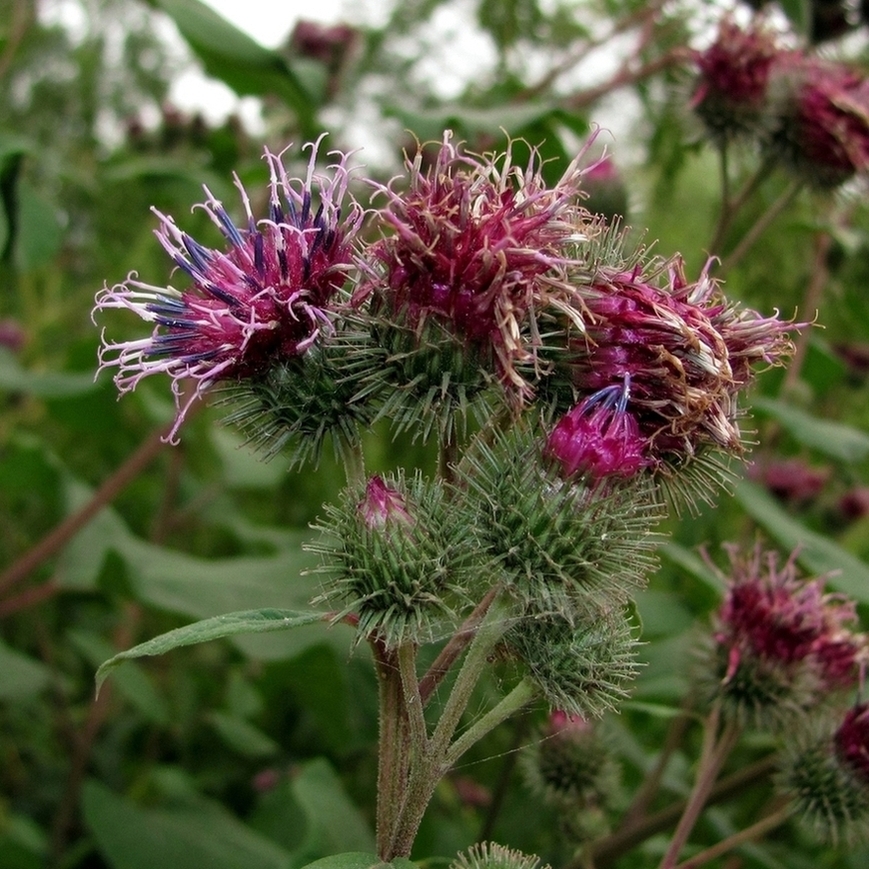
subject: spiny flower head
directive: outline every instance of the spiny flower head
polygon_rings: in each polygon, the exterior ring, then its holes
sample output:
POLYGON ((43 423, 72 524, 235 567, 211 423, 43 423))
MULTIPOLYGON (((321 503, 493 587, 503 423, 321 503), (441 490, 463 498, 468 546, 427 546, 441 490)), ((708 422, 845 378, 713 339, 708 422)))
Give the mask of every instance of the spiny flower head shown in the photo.
POLYGON ((583 324, 580 334, 569 339, 568 375, 579 394, 588 395, 615 384, 630 383, 630 409, 642 437, 648 441, 647 454, 660 466, 680 466, 707 445, 733 453, 741 453, 741 436, 737 423, 739 394, 753 378, 753 363, 781 364, 792 349, 787 330, 794 325, 727 302, 706 266, 696 282, 687 281, 681 260, 677 258, 666 263, 622 269, 604 266, 577 282, 575 305, 583 324))
POLYGON ((832 723, 828 714, 822 716, 791 736, 782 752, 778 786, 791 799, 796 817, 822 841, 835 845, 842 841, 852 845, 869 840, 869 705, 860 702, 832 723))
POLYGON ((772 148, 783 149, 795 171, 811 183, 821 187, 835 187, 856 174, 865 173, 869 166, 869 81, 855 71, 840 64, 809 59, 783 65, 781 73, 787 95, 782 105, 779 131, 771 141, 772 148))
POLYGON ((773 65, 783 53, 774 35, 762 21, 757 21, 744 30, 729 15, 721 21, 716 40, 704 51, 695 53, 694 57, 699 73, 691 104, 713 137, 722 141, 757 130, 764 118, 768 84, 773 65))
POLYGON ((562 476, 567 479, 579 473, 588 474, 592 479, 599 480, 611 475, 629 477, 651 464, 645 453, 646 439, 641 436, 637 422, 627 409, 630 392, 628 376, 622 386, 608 386, 588 396, 561 418, 547 438, 546 452, 558 463, 562 476))
POLYGON ((530 385, 517 373, 516 364, 533 358, 534 310, 546 296, 562 285, 561 272, 566 262, 562 245, 576 230, 578 208, 575 203, 582 174, 576 159, 553 189, 544 182, 534 151, 525 169, 512 163, 512 145, 501 155, 472 155, 453 143, 448 131, 431 166, 424 170, 422 149, 406 161, 406 177, 377 188, 388 199, 378 217, 391 232, 372 246, 371 255, 379 267, 354 296, 358 305, 369 298, 373 315, 401 324, 422 336, 429 324, 443 328, 493 371, 519 401, 530 392, 530 385))
POLYGON ((812 707, 831 692, 855 685, 867 656, 867 639, 849 628, 856 618, 854 604, 840 595, 823 592, 824 580, 799 577, 794 554, 781 566, 776 552, 764 552, 759 544, 745 555, 735 547, 729 547, 730 566, 727 595, 716 617, 714 663, 715 693, 740 717, 753 716, 760 724, 779 725, 785 713, 802 711, 812 707))
POLYGON ((837 754, 841 761, 863 780, 864 784, 869 788, 869 703, 860 703, 849 710, 835 734, 834 740, 837 754))
POLYGON ((150 337, 116 344, 103 337, 99 369, 117 367, 115 382, 121 393, 133 390, 144 377, 164 371, 171 377, 178 411, 169 439, 174 438, 192 401, 217 381, 238 381, 258 374, 279 362, 303 355, 329 325, 329 312, 352 261, 351 243, 361 221, 361 210, 352 202, 349 215, 342 220, 341 210, 349 179, 346 156, 339 154, 328 176, 314 171, 319 141, 307 146, 311 152, 306 179, 289 179, 280 154, 265 151, 270 172, 268 217, 255 220, 248 195, 236 176, 247 224, 239 229, 207 187, 203 208, 228 242, 225 252, 205 247, 176 226, 172 218, 155 211, 160 221, 156 237, 190 283, 184 290, 141 283, 133 272, 125 282, 97 293, 95 311, 127 307, 155 327, 150 337), (196 388, 182 407, 183 380, 192 379, 196 388))

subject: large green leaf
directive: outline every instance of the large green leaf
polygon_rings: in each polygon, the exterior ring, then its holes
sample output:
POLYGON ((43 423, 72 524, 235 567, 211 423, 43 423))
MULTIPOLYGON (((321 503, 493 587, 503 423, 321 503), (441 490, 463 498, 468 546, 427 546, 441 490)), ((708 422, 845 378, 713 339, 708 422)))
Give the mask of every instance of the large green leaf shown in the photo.
POLYGON ((782 401, 759 397, 753 401, 753 407, 778 421, 797 441, 826 455, 845 462, 858 462, 869 456, 869 435, 863 431, 840 423, 815 417, 782 401))
POLYGON ((168 632, 115 655, 99 667, 96 676, 97 690, 111 671, 125 661, 139 657, 159 655, 176 648, 240 634, 282 630, 322 621, 324 614, 316 612, 300 612, 278 609, 263 609, 229 613, 204 620, 168 632))
POLYGON ((290 855, 276 843, 260 835, 217 805, 205 800, 193 804, 156 809, 145 809, 115 794, 94 780, 84 785, 82 802, 85 821, 91 830, 101 853, 113 869, 258 869, 287 869, 290 855))
POLYGON ((829 538, 810 529, 784 511, 777 501, 763 488, 749 481, 741 481, 735 490, 736 497, 749 514, 784 548, 790 550, 799 549, 798 560, 805 568, 817 574, 830 575, 829 584, 860 602, 869 602, 869 565, 845 550, 829 538))
POLYGON ((182 35, 201 60, 209 74, 222 81, 240 95, 263 96, 273 94, 282 98, 294 110, 306 136, 310 137, 314 132, 314 106, 311 98, 292 69, 281 55, 262 46, 199 0, 156 0, 156 5, 173 19, 182 35))

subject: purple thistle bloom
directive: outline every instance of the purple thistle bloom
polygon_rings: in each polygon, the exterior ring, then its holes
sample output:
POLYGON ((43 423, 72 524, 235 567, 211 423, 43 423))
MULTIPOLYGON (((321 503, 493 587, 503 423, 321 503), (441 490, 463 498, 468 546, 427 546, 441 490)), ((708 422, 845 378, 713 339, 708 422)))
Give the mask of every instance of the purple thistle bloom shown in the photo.
POLYGON ((407 185, 394 190, 394 183, 377 189, 388 198, 379 218, 394 232, 373 245, 371 254, 381 267, 359 290, 353 300, 358 304, 371 298, 371 311, 422 333, 429 320, 439 325, 490 362, 510 395, 520 403, 532 390, 517 370, 517 363, 534 361, 532 314, 551 293, 568 292, 562 270, 570 260, 564 255, 564 244, 590 216, 576 204, 583 170, 579 169, 579 155, 552 189, 542 177, 536 151, 525 169, 513 164, 510 146, 503 155, 471 155, 453 144, 447 131, 432 165, 424 170, 423 149, 406 161, 407 185))
POLYGON ((255 220, 247 193, 236 176, 235 180, 247 218, 245 227, 239 229, 207 187, 204 209, 229 243, 226 252, 206 248, 177 227, 172 218, 155 211, 162 225, 154 232, 165 250, 191 283, 184 291, 142 283, 133 272, 125 282, 97 293, 95 311, 126 307, 155 325, 150 337, 116 344, 103 337, 99 369, 117 367, 115 382, 121 394, 133 390, 144 377, 163 371, 170 375, 178 413, 167 439, 173 441, 190 405, 216 381, 239 380, 256 375, 283 359, 303 355, 329 325, 329 311, 353 261, 351 242, 361 222, 362 210, 352 201, 349 215, 342 222, 341 207, 348 185, 347 156, 339 153, 329 177, 314 172, 320 138, 309 146, 311 154, 305 179, 289 179, 279 154, 264 151, 270 172, 269 217, 255 220), (189 377, 196 384, 191 396, 182 399, 183 383, 189 377))
POLYGON ((767 91, 772 68, 786 53, 779 45, 773 32, 769 30, 762 20, 757 20, 748 29, 743 29, 728 16, 720 21, 718 37, 707 49, 694 55, 699 74, 691 105, 706 125, 711 135, 723 141, 736 136, 756 131, 767 119, 767 91))
POLYGON ((654 277, 637 267, 630 271, 601 268, 587 285, 579 285, 577 305, 584 323, 582 336, 572 340, 572 383, 587 395, 630 378, 632 411, 641 435, 649 441, 648 453, 654 460, 691 458, 702 445, 709 444, 733 452, 741 451, 737 398, 753 377, 753 363, 780 364, 792 350, 787 331, 796 325, 727 303, 706 266, 697 282, 687 282, 680 258, 659 267, 654 277))
POLYGON ((801 172, 812 182, 821 186, 836 186, 856 174, 865 173, 869 168, 869 81, 853 70, 840 64, 803 59, 782 67, 782 75, 790 81, 791 92, 781 120, 781 131, 774 144, 785 147, 796 169, 801 172))
POLYGON ((559 463, 562 476, 567 479, 578 473, 588 473, 595 481, 613 475, 629 477, 652 463, 645 453, 647 440, 641 436, 637 422, 626 409, 630 393, 628 376, 623 385, 605 387, 584 399, 559 420, 547 439, 546 453, 559 463))
POLYGON ((834 740, 837 755, 842 763, 851 769, 865 784, 869 785, 869 703, 859 703, 849 710, 835 735, 834 740))
POLYGON ((734 547, 729 550, 731 565, 730 587, 719 613, 715 639, 728 653, 728 664, 724 682, 730 681, 741 666, 750 666, 753 659, 778 665, 791 673, 802 667, 813 673, 821 690, 827 691, 855 684, 868 652, 866 638, 849 630, 845 625, 856 621, 855 604, 842 596, 823 592, 824 579, 805 580, 798 576, 794 553, 780 569, 777 552, 763 552, 758 544, 748 556, 742 557, 734 547))

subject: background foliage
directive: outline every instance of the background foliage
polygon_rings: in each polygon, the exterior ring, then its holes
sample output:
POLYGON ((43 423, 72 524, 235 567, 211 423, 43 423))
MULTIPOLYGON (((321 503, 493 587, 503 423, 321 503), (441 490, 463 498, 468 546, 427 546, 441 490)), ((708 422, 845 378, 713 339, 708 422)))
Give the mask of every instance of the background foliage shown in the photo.
MULTIPOLYGON (((215 238, 202 213, 189 210, 205 183, 235 213, 234 171, 251 191, 265 189, 262 143, 276 150, 329 129, 334 147, 365 146, 368 171, 387 180, 412 137, 439 139, 446 127, 478 151, 504 142, 504 131, 541 148, 556 179, 595 121, 614 128, 609 148, 627 186, 630 225, 645 229, 663 255, 681 250, 695 275, 708 255, 720 197, 716 161, 685 106, 691 90, 686 48, 703 43, 722 7, 693 0, 682 3, 407 0, 383 6, 376 24, 355 21, 323 47, 297 36, 276 52, 263 48, 195 0, 80 0, 80 32, 45 22, 40 3, 0 0, 0 677, 0 869, 40 867, 295 868, 332 853, 372 850, 377 689, 364 649, 349 653, 350 632, 320 625, 235 638, 123 665, 94 700, 94 671, 112 653, 194 619, 261 607, 302 609, 317 590, 310 556, 300 550, 311 522, 344 481, 328 455, 318 468, 288 474, 278 458, 263 465, 210 408, 192 418, 178 447, 164 447, 157 437, 173 414, 168 388, 148 383, 119 403, 109 377, 92 381, 98 336, 89 316, 95 290, 136 270, 145 281, 168 281, 168 263, 153 238, 150 205, 175 216, 195 238, 215 238), (241 94, 263 97, 265 132, 253 134, 235 117, 216 125, 167 104, 170 82, 186 61, 153 28, 171 19, 204 70, 241 94), (455 56, 468 44, 483 47, 469 59, 455 56)), ((791 371, 762 376, 755 398, 756 468, 720 503, 672 521, 660 569, 640 598, 647 664, 624 711, 606 722, 628 795, 650 767, 686 689, 686 665, 698 629, 720 597, 719 582, 696 552, 763 533, 786 551, 801 544, 800 562, 812 572, 837 571, 830 584, 869 604, 869 344, 866 340, 869 219, 862 185, 825 198, 803 193, 727 276, 727 293, 757 308, 819 316, 791 371)), ((540 855, 556 867, 569 863, 556 820, 536 805, 517 768, 518 749, 532 741, 539 710, 492 734, 440 786, 417 843, 418 856, 450 856, 482 836, 540 855)), ((824 850, 790 827, 772 842, 740 849, 741 867, 863 867, 869 853, 824 850)), ((699 831, 711 841, 745 824, 772 793, 767 773, 707 814, 699 831)), ((372 433, 365 448, 372 470, 434 462, 424 449, 372 433)), ((823 41, 820 51, 866 61, 866 28, 852 27, 843 39, 823 41)), ((685 796, 691 732, 663 782, 665 799, 685 796)), ((736 239, 786 185, 773 174, 730 235, 736 239)), ((599 865, 646 866, 661 849, 659 834, 634 853, 599 865)), ((799 33, 812 26, 811 3, 789 2, 784 9, 799 33)), ((769 748, 760 741, 737 752, 731 771, 751 767, 769 748)))

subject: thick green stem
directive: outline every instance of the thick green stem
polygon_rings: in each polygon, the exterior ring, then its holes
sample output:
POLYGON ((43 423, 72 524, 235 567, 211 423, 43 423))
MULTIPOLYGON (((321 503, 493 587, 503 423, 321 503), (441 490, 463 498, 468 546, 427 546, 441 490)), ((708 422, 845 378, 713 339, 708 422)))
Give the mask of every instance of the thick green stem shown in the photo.
POLYGON ((459 738, 451 746, 446 757, 446 763, 448 767, 453 766, 465 752, 497 726, 526 705, 536 696, 537 690, 531 681, 525 678, 517 686, 494 707, 465 730, 459 738))
MULTIPOLYGON (((408 711, 413 751, 409 774, 388 846, 379 853, 384 861, 409 855, 425 811, 440 780, 460 754, 450 743, 489 657, 506 630, 509 604, 506 600, 495 598, 471 643, 431 739, 426 737, 421 698, 415 672, 411 670, 409 656, 404 652, 399 664, 406 689, 404 693, 405 703, 415 706, 408 711)), ((478 733, 477 740, 508 714, 523 705, 529 698, 524 696, 525 689, 516 689, 480 721, 489 721, 489 729, 476 730, 480 722, 471 729, 478 733)), ((466 750, 474 742, 464 734, 457 742, 466 750)))
POLYGON ((406 780, 409 761, 409 739, 405 700, 395 652, 387 650, 378 641, 371 641, 377 666, 379 692, 379 732, 376 831, 378 854, 385 860, 406 780))

